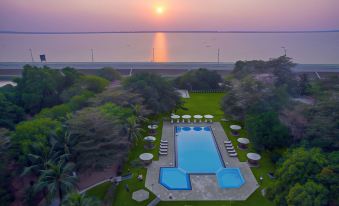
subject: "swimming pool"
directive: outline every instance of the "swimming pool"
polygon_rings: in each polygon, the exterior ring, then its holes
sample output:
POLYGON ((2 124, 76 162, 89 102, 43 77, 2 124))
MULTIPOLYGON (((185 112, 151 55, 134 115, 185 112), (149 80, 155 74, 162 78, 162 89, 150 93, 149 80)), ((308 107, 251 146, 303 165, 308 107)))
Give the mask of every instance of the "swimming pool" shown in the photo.
POLYGON ((225 168, 224 163, 220 154, 210 127, 175 127, 176 163, 175 167, 164 167, 160 168, 159 182, 165 187, 170 190, 191 190, 190 174, 212 175, 216 175, 219 187, 222 188, 240 188, 244 181, 239 168, 225 168))

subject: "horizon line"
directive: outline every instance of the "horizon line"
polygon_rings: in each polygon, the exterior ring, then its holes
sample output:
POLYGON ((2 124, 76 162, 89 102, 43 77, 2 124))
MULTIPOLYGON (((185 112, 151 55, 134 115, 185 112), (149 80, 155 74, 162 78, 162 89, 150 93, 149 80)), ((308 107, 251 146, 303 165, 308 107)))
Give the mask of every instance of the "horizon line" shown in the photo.
POLYGON ((232 30, 228 31, 224 30, 146 30, 124 31, 72 31, 64 31, 60 32, 52 31, 48 32, 40 31, 16 31, 4 30, 0 30, 0 34, 93 34, 126 33, 330 33, 339 32, 339 29, 334 29, 332 30, 232 30))

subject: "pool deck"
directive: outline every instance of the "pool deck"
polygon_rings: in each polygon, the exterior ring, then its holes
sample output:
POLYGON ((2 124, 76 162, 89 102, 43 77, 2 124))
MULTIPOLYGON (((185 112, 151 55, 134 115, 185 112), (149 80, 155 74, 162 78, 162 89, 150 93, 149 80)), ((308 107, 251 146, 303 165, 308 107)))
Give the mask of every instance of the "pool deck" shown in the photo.
POLYGON ((224 141, 228 139, 220 123, 216 122, 217 123, 181 124, 183 123, 175 124, 171 124, 168 122, 164 122, 162 133, 162 140, 168 140, 168 155, 164 156, 159 156, 159 161, 154 161, 148 167, 146 178, 145 186, 151 191, 160 199, 164 201, 197 200, 246 200, 259 186, 247 162, 240 162, 236 157, 229 157, 224 145, 224 141), (211 127, 223 160, 227 168, 228 167, 240 169, 245 182, 240 188, 224 189, 220 188, 218 185, 217 179, 215 175, 190 175, 192 190, 169 190, 160 184, 159 183, 159 175, 160 167, 175 167, 175 158, 174 127, 176 126, 209 126, 211 127))

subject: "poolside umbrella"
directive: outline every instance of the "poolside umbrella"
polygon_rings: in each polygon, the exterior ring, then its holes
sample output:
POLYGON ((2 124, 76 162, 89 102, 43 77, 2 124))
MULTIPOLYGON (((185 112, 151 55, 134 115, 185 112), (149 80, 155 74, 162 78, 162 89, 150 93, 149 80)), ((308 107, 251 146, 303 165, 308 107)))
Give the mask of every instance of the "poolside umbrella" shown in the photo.
POLYGON ((191 115, 184 115, 182 116, 183 120, 183 124, 184 123, 186 118, 188 121, 188 123, 190 123, 191 115))
POLYGON ((248 162, 251 166, 257 166, 259 165, 259 161, 261 158, 261 156, 259 154, 255 153, 249 153, 247 154, 248 162))
POLYGON ((156 140, 157 139, 153 136, 146 136, 144 139, 144 140, 146 143, 144 147, 146 149, 153 149, 155 147, 154 143, 156 140))
POLYGON ((242 129, 242 127, 238 125, 231 125, 230 127, 231 131, 234 136, 238 136, 239 135, 238 131, 242 129))
POLYGON ((195 115, 193 116, 194 118, 194 122, 196 122, 196 119, 199 119, 199 122, 201 122, 201 119, 204 117, 201 115, 195 115))
POLYGON ((211 120, 215 117, 213 115, 207 114, 209 115, 204 115, 205 121, 206 122, 208 122, 208 119, 211 123, 213 121, 211 120))
POLYGON ((239 138, 237 139, 238 145, 238 147, 241 149, 247 149, 247 145, 250 143, 249 139, 245 138, 239 138))
POLYGON ((171 114, 171 123, 173 123, 173 119, 176 119, 178 124, 179 122, 180 116, 178 115, 173 114, 172 116, 171 114))
POLYGON ((148 125, 148 129, 150 129, 150 134, 152 135, 156 134, 156 130, 158 127, 158 125, 152 124, 153 125, 148 125))
POLYGON ((150 164, 151 163, 153 158, 153 154, 149 153, 142 153, 139 157, 139 159, 143 162, 147 164, 150 164))

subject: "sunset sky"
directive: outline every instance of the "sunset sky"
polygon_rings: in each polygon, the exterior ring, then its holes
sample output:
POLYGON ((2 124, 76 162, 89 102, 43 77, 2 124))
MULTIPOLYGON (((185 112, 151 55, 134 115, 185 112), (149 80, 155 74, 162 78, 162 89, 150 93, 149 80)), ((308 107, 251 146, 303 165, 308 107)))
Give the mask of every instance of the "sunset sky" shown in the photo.
POLYGON ((339 0, 0 0, 0 30, 23 31, 54 31, 58 32, 69 31, 126 31, 149 30, 260 30, 322 30, 339 29, 339 0))

